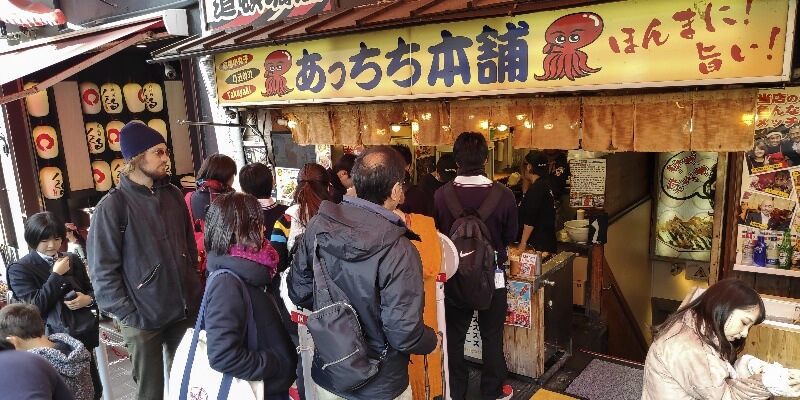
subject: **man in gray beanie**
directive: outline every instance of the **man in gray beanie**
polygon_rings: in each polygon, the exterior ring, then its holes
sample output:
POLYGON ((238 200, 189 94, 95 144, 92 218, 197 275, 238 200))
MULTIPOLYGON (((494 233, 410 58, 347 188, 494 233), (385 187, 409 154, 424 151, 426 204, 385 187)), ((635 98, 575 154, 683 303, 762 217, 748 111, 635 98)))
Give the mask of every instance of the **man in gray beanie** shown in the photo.
POLYGON ((130 122, 120 130, 120 147, 126 163, 121 171, 119 185, 100 200, 95 209, 87 242, 89 267, 98 306, 116 317, 133 363, 133 377, 137 384, 137 399, 142 400, 162 399, 164 390, 164 368, 170 368, 174 354, 187 328, 194 325, 202 295, 202 289, 196 272, 197 252, 191 221, 180 190, 170 183, 166 170, 169 154, 163 135, 142 123, 130 122), (164 360, 162 349, 166 349, 166 360, 164 360))

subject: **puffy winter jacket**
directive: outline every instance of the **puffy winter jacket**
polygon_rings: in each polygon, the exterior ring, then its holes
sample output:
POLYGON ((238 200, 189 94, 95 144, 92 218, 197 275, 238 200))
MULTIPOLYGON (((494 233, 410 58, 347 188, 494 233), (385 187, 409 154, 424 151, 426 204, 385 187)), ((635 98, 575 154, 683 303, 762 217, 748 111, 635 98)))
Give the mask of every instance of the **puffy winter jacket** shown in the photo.
POLYGON ((28 352, 40 355, 46 359, 56 370, 60 374, 67 386, 72 392, 76 400, 92 400, 94 397, 94 391, 93 384, 90 373, 90 354, 80 341, 66 334, 59 333, 48 336, 48 339, 55 343, 63 343, 71 349, 68 355, 58 349, 44 347, 28 350, 28 352))
POLYGON ((409 239, 419 240, 418 236, 409 230, 397 216, 384 208, 361 199, 345 196, 340 205, 324 200, 317 215, 309 222, 294 258, 289 279, 289 295, 294 303, 313 310, 313 268, 312 257, 315 240, 318 246, 318 255, 324 260, 332 279, 344 292, 357 312, 366 341, 375 354, 380 354, 388 344, 387 356, 380 364, 378 373, 362 388, 350 393, 336 393, 329 382, 317 380, 317 385, 348 399, 392 399, 397 397, 409 386, 408 365, 411 354, 428 354, 436 348, 437 340, 434 330, 422 323, 424 296, 420 255, 409 239))

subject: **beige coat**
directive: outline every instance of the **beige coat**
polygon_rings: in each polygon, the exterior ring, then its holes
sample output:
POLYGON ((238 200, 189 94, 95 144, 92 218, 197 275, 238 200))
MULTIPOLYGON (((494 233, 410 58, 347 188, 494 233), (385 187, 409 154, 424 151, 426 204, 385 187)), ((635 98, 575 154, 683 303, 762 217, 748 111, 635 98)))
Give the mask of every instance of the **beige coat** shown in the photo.
POLYGON ((642 400, 673 400, 696 399, 722 400, 769 399, 771 394, 757 377, 738 377, 733 367, 709 346, 702 341, 700 336, 694 329, 694 317, 692 313, 687 313, 682 321, 677 322, 667 331, 658 336, 650 348, 645 362, 642 400))

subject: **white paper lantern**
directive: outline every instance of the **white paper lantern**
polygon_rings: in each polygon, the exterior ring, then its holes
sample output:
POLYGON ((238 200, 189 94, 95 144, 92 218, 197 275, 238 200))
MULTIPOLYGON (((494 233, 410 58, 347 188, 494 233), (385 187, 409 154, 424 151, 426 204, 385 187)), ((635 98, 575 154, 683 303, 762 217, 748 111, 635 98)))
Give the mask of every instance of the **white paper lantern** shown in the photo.
POLYGON ((145 105, 148 111, 153 112, 159 112, 163 110, 164 104, 163 93, 162 89, 160 85, 156 83, 146 83, 143 87, 143 97, 145 105))
POLYGON ((106 148, 105 141, 105 131, 103 127, 100 123, 94 122, 89 122, 85 124, 85 129, 87 140, 88 147, 90 154, 99 154, 104 152, 106 148))
POLYGON ((144 121, 138 119, 134 119, 128 122, 134 122, 139 123, 145 125, 146 125, 144 121))
POLYGON ((43 167, 39 172, 39 180, 43 196, 48 199, 58 199, 62 197, 64 193, 64 178, 61 170, 57 167, 43 167))
POLYGON ((118 158, 111 161, 111 172, 114 186, 118 186, 120 181, 120 172, 125 163, 124 159, 118 158))
POLYGON ((137 83, 129 83, 124 85, 122 89, 124 97, 125 104, 127 104, 128 110, 131 112, 136 113, 144 111, 145 107, 145 104, 143 96, 143 90, 142 86, 137 83))
POLYGON ((109 164, 105 161, 100 160, 98 161, 93 161, 91 165, 92 165, 93 176, 95 188, 98 191, 103 192, 107 191, 111 188, 112 184, 112 173, 109 164))
POLYGON ((116 83, 105 83, 100 88, 101 97, 102 99, 103 109, 106 113, 115 114, 121 113, 123 109, 123 96, 121 88, 116 83))
POLYGON ((119 134, 120 130, 125 126, 121 121, 114 120, 109 122, 106 126, 105 130, 109 149, 113 151, 121 151, 119 139, 119 134))
POLYGON ((97 85, 91 82, 84 82, 79 84, 79 89, 81 97, 81 105, 84 114, 92 115, 97 114, 101 111, 102 105, 101 101, 100 90, 97 85))
MULTIPOLYGON (((49 114, 49 101, 47 91, 46 89, 26 97, 25 99, 26 108, 29 115, 35 117, 42 117, 49 114)), ((27 90, 37 85, 37 82, 29 82, 23 85, 23 89, 27 90)))
POLYGON ((33 129, 32 134, 34 144, 37 154, 40 158, 47 159, 55 158, 59 154, 58 143, 58 138, 55 130, 52 126, 40 125, 33 129))
POLYGON ((165 143, 167 140, 168 133, 166 123, 161 119, 151 119, 148 123, 147 125, 160 133, 164 137, 165 143))

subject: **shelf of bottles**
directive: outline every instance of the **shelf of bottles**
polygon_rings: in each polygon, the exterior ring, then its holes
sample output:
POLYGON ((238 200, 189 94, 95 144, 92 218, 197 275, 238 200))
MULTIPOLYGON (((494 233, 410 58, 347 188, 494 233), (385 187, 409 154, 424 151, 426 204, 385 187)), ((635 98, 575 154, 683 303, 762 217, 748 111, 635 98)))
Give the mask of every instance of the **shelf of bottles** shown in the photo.
POLYGON ((733 269, 737 271, 765 274, 796 277, 800 277, 800 270, 790 270, 774 268, 754 266, 752 265, 734 264, 733 269))

